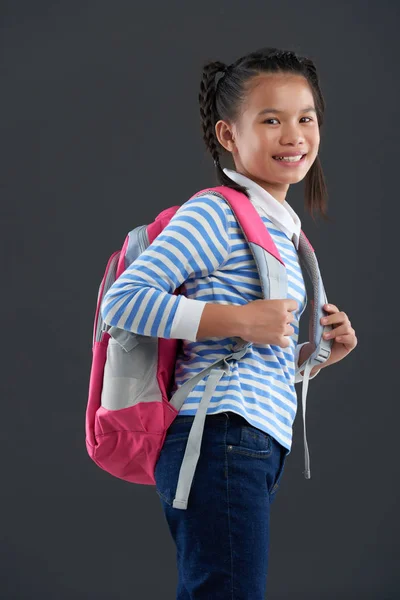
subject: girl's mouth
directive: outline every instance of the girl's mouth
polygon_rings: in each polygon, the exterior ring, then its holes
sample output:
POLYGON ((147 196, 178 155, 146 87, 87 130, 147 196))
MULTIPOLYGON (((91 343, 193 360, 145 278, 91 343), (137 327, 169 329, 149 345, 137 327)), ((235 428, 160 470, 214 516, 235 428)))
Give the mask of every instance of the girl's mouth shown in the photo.
POLYGON ((307 155, 308 154, 303 154, 300 159, 294 160, 293 159, 297 157, 291 157, 279 158, 273 157, 274 160, 281 165, 287 167, 293 167, 298 166, 304 162, 307 155))

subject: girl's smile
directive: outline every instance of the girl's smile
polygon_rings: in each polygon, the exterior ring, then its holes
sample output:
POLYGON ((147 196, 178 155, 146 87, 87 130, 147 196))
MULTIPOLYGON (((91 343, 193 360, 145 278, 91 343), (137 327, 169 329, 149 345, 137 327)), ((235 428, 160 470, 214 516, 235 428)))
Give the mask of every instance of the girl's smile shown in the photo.
POLYGON ((289 159, 281 159, 273 157, 273 160, 281 165, 287 168, 293 168, 299 166, 303 166, 306 159, 306 154, 302 155, 297 155, 302 157, 298 160, 294 160, 295 156, 289 159))

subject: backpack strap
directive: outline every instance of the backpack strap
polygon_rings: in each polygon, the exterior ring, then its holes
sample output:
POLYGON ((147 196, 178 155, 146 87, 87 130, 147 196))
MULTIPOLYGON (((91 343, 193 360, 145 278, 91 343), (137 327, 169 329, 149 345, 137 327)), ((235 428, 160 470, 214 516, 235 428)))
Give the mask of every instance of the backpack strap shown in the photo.
MULTIPOLYGON (((287 297, 287 274, 284 262, 269 232, 251 201, 244 194, 226 186, 219 186, 212 188, 207 188, 199 192, 189 200, 206 193, 218 196, 228 203, 238 222, 255 260, 263 293, 265 299, 281 299, 287 297)), ((235 350, 245 346, 248 347, 251 343, 245 342, 240 338, 235 338, 237 346, 235 350)))
MULTIPOLYGON (((287 277, 286 268, 277 248, 262 220, 252 203, 244 194, 226 186, 219 186, 214 188, 207 188, 197 193, 190 200, 206 193, 218 195, 229 204, 236 217, 255 259, 265 300, 287 298, 287 277)), ((186 509, 196 466, 199 458, 205 419, 211 398, 223 374, 229 372, 229 359, 238 360, 244 356, 251 342, 245 342, 240 338, 236 338, 237 345, 230 354, 210 365, 183 384, 171 398, 170 403, 179 411, 189 393, 197 383, 209 375, 204 393, 193 421, 180 470, 176 493, 173 503, 173 508, 186 509)), ((313 308, 310 318, 310 329, 315 350, 311 356, 297 369, 296 373, 304 369, 304 375, 302 393, 304 436, 305 458, 305 478, 310 479, 310 465, 305 423, 306 403, 309 377, 312 367, 329 358, 332 340, 324 340, 322 336, 327 328, 320 325, 320 317, 325 314, 322 307, 327 300, 314 250, 302 231, 299 246, 299 253, 313 284, 313 308)))
MULTIPOLYGON (((245 195, 225 186, 220 186, 213 188, 208 188, 197 193, 189 201, 205 194, 210 194, 218 196, 228 203, 234 213, 252 252, 256 263, 265 299, 287 298, 287 280, 286 267, 272 238, 253 205, 245 195)), ((181 465, 173 507, 184 510, 187 508, 188 499, 197 463, 199 459, 205 420, 209 403, 218 384, 224 373, 229 373, 230 369, 229 360, 238 360, 246 354, 248 348, 252 343, 237 337, 236 342, 237 347, 232 348, 232 352, 223 358, 216 361, 185 382, 174 394, 169 402, 179 411, 191 390, 208 375, 206 386, 190 430, 184 456, 181 465)))
POLYGON ((310 479, 310 463, 308 446, 306 436, 306 402, 308 390, 309 378, 311 371, 314 366, 319 366, 329 358, 333 341, 332 339, 326 340, 322 335, 327 331, 331 330, 333 326, 324 326, 320 324, 321 317, 328 313, 322 307, 327 303, 327 299, 317 259, 314 250, 303 231, 301 231, 299 242, 299 258, 301 263, 307 272, 311 281, 313 290, 313 298, 311 302, 312 309, 310 314, 309 329, 310 342, 313 344, 314 350, 308 358, 303 364, 296 368, 296 374, 304 370, 304 376, 302 384, 302 401, 303 423, 303 430, 305 457, 305 469, 304 474, 306 479, 310 479))
POLYGON ((202 380, 208 375, 206 386, 191 427, 187 442, 183 459, 181 464, 175 497, 172 506, 183 510, 187 509, 188 500, 193 479, 200 453, 205 420, 209 403, 218 384, 223 375, 230 372, 230 366, 228 362, 231 359, 238 360, 243 357, 247 350, 247 345, 240 350, 231 353, 223 358, 216 361, 184 383, 175 393, 172 397, 170 401, 178 410, 183 404, 188 394, 194 386, 202 380))

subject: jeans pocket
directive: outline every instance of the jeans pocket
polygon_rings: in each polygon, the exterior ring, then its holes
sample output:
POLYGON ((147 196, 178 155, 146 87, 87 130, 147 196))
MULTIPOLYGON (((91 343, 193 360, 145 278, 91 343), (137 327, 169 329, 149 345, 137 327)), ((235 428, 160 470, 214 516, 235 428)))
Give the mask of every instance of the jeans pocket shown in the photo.
POLYGON ((282 454, 279 467, 274 484, 271 489, 270 494, 270 496, 276 493, 279 488, 280 483, 283 473, 287 457, 285 452, 282 451, 282 454))
POLYGON ((270 435, 250 425, 242 425, 240 429, 240 437, 237 444, 231 444, 230 442, 228 447, 231 453, 243 455, 258 458, 267 458, 271 455, 272 449, 272 440, 270 435))

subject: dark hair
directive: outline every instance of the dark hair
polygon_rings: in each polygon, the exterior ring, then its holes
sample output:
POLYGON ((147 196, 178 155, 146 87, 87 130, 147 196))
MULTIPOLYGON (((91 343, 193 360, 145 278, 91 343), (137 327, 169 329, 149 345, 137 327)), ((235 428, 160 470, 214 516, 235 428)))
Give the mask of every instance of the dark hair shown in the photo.
MULTIPOLYGON (((213 158, 217 171, 217 178, 220 185, 225 185, 244 193, 249 197, 249 192, 246 188, 236 183, 225 174, 220 164, 219 155, 220 151, 226 151, 219 142, 215 130, 215 123, 221 119, 233 122, 237 120, 240 114, 241 105, 245 98, 247 90, 246 86, 252 78, 264 73, 291 73, 304 76, 310 85, 314 100, 317 114, 318 126, 322 128, 325 106, 325 102, 320 89, 316 68, 312 60, 302 57, 291 51, 283 51, 276 48, 265 48, 251 53, 240 58, 230 66, 218 61, 207 61, 203 67, 199 98, 201 121, 204 141, 213 158), (222 77, 216 80, 217 73, 223 73, 222 77)), ((305 177, 305 207, 314 219, 314 210, 328 221, 332 220, 326 214, 328 193, 320 160, 318 155, 305 177)))

